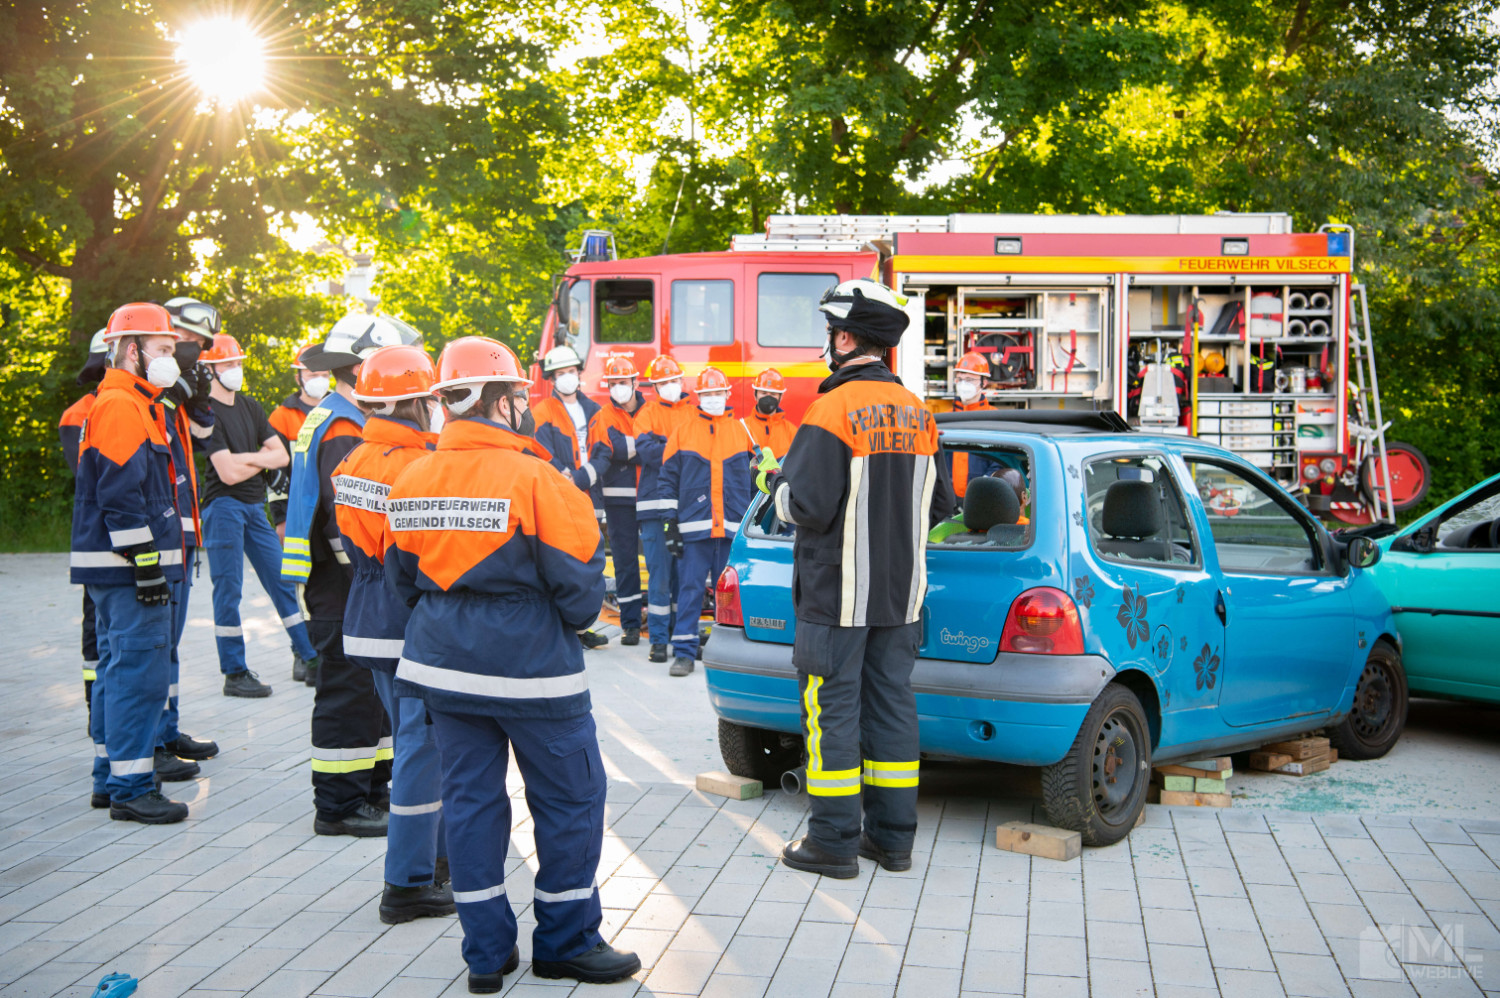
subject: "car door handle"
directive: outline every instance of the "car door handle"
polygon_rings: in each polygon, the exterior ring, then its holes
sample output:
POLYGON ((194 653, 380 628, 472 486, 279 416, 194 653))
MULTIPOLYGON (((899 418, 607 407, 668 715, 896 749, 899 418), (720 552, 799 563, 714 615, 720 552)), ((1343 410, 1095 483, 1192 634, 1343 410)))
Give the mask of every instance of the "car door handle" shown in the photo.
POLYGON ((1223 592, 1221 591, 1216 593, 1215 610, 1221 622, 1221 626, 1227 626, 1227 606, 1225 601, 1223 592))

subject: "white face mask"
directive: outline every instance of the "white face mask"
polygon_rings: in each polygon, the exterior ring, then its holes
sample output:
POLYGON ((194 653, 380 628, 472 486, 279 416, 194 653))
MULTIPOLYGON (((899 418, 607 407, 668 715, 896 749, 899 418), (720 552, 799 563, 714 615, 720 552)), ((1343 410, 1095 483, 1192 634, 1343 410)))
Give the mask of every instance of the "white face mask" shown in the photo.
POLYGON ((980 391, 978 383, 969 379, 962 379, 957 381, 955 387, 957 395, 961 401, 968 402, 972 400, 979 395, 980 391))
POLYGON ((657 386, 657 393, 662 400, 673 404, 682 398, 683 392, 682 386, 680 381, 664 382, 657 386))
POLYGON ((634 389, 630 382, 612 382, 609 389, 609 395, 614 402, 619 405, 627 405, 634 395, 634 389))
POLYGON ((307 379, 303 382, 302 393, 315 400, 321 400, 327 395, 332 381, 327 374, 321 374, 307 379))
POLYGON ((556 376, 554 384, 557 392, 563 395, 571 395, 577 392, 579 385, 579 375, 574 372, 568 372, 556 376))
POLYGON ((243 373, 243 368, 238 367, 221 372, 218 377, 221 384, 229 391, 236 392, 242 388, 244 380, 243 373))
POLYGON ((699 406, 706 413, 712 416, 718 416, 723 415, 726 409, 727 396, 721 393, 709 394, 699 394, 699 406))
POLYGON ((152 359, 146 367, 146 378, 151 385, 160 388, 171 387, 182 373, 173 356, 169 355, 164 357, 157 357, 152 359))

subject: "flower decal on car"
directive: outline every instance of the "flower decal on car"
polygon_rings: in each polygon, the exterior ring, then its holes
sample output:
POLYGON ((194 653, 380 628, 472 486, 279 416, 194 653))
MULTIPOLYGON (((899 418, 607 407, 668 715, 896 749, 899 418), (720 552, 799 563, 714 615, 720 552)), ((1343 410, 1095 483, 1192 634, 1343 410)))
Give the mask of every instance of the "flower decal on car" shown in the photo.
POLYGON ((1220 658, 1216 650, 1206 643, 1193 663, 1193 667, 1196 679, 1196 686, 1198 690, 1213 689, 1217 680, 1217 673, 1220 666, 1220 658))
POLYGON ((1164 665, 1171 664, 1173 640, 1170 629, 1160 624, 1156 630, 1156 635, 1153 647, 1156 658, 1164 665))
POLYGON ((1072 518, 1076 526, 1082 528, 1084 525, 1084 518, 1081 512, 1076 511, 1072 514, 1072 518))
POLYGON ((1129 647, 1134 649, 1138 643, 1146 642, 1149 638, 1151 631, 1147 618, 1148 605, 1146 596, 1133 592, 1129 586, 1124 586, 1123 601, 1117 612, 1117 620, 1125 630, 1129 647))
POLYGON ((1086 608, 1090 608, 1096 593, 1088 576, 1075 577, 1073 588, 1074 600, 1086 608))

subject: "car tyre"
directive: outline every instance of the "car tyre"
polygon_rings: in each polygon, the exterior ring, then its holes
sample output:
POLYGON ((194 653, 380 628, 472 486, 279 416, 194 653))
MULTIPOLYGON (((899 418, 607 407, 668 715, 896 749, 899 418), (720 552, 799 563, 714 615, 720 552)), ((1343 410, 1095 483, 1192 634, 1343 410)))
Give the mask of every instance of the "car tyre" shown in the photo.
POLYGON ((720 718, 718 722, 718 737, 722 760, 732 775, 759 780, 771 787, 778 787, 782 773, 801 765, 801 753, 798 749, 782 746, 779 732, 748 727, 720 718))
POLYGON ((1149 722, 1137 696, 1124 686, 1114 683, 1107 685, 1090 708, 1070 750, 1062 760, 1043 769, 1041 782, 1045 811, 1053 825, 1081 833, 1083 843, 1094 847, 1117 843, 1132 830, 1144 806, 1151 773, 1151 747, 1149 722))
POLYGON ((1409 705, 1409 691, 1399 652, 1387 642, 1379 640, 1371 651, 1356 687, 1353 705, 1348 715, 1336 726, 1329 730, 1329 741, 1338 751, 1341 759, 1364 760, 1382 757, 1393 747, 1403 732, 1409 705))

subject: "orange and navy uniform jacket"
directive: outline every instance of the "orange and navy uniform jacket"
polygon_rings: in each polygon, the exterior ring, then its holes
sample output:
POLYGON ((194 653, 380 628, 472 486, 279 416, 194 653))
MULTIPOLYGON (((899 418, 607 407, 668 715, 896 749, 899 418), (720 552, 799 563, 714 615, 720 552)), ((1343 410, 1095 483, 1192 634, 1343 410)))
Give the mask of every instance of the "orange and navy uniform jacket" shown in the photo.
MULTIPOLYGON (((535 423, 535 439, 552 454, 551 464, 568 474, 581 490, 593 492, 598 473, 582 459, 587 455, 580 455, 575 425, 564 404, 554 393, 530 406, 535 423)), ((575 396, 583 411, 586 423, 591 423, 593 417, 600 409, 600 405, 580 391, 575 396)))
POLYGON ((65 410, 59 422, 59 434, 65 457, 71 470, 76 474, 79 461, 79 450, 84 426, 97 395, 97 391, 91 391, 76 401, 65 410))
POLYGON ((343 650, 353 663, 392 674, 400 658, 409 608, 385 580, 386 497, 394 480, 411 464, 430 453, 437 435, 422 431, 412 422, 372 414, 365 425, 361 442, 334 471, 336 518, 344 550, 350 560, 353 576, 344 616, 343 650))
POLYGON ((642 521, 659 521, 670 518, 660 486, 664 454, 668 440, 675 429, 690 418, 697 409, 683 398, 672 404, 657 397, 646 402, 635 414, 634 423, 636 431, 636 453, 640 461, 640 476, 636 504, 637 520, 642 521))
POLYGON ((388 496, 385 566, 388 582, 413 611, 406 626, 404 649, 396 671, 396 693, 421 698, 432 708, 447 712, 506 717, 565 718, 587 714, 591 706, 578 631, 590 625, 599 613, 605 591, 603 542, 587 496, 548 465, 548 456, 528 438, 488 419, 454 419, 442 428, 435 453, 412 463, 398 476, 388 496))
POLYGON ((183 578, 185 553, 172 444, 168 434, 166 409, 155 400, 159 391, 145 380, 117 368, 106 372, 83 430, 76 473, 70 561, 70 581, 75 584, 134 585, 134 567, 120 552, 143 544, 155 549, 166 580, 176 582, 183 578))
POLYGON ((896 627, 918 621, 926 591, 925 552, 928 530, 952 511, 954 504, 948 479, 937 457, 939 435, 933 415, 881 362, 841 366, 819 386, 820 396, 810 405, 785 460, 773 495, 779 518, 797 526, 794 554, 793 602, 797 618, 833 627, 896 627))
POLYGON ((200 510, 189 413, 182 407, 165 401, 164 395, 159 395, 165 410, 165 420, 172 451, 178 507, 181 512, 182 527, 185 554, 200 546, 201 530, 200 510))
POLYGON ((733 537, 755 493, 752 470, 756 456, 738 420, 730 414, 712 417, 698 408, 674 431, 665 448, 661 481, 661 493, 667 518, 677 520, 684 541, 733 537))
POLYGON ((773 454, 777 459, 784 458, 789 449, 798 425, 779 410, 767 416, 756 410, 750 419, 742 420, 754 440, 757 453, 764 447, 770 447, 773 454))
POLYGON ((589 456, 588 463, 598 480, 601 497, 605 507, 634 506, 637 498, 640 462, 636 449, 636 418, 644 404, 638 391, 635 397, 638 404, 634 415, 609 399, 590 420, 588 434, 589 456))
MULTIPOLYGON (((307 415, 313 407, 304 402, 298 393, 294 392, 270 413, 267 420, 280 437, 289 454, 307 415)), ((285 522, 287 501, 286 488, 289 484, 290 465, 278 472, 267 473, 268 491, 268 506, 273 524, 279 525, 285 522)))
MULTIPOLYGON (((976 478, 986 476, 1000 467, 998 463, 980 455, 960 450, 960 451, 943 451, 942 458, 947 468, 955 497, 961 500, 966 493, 967 483, 976 478)), ((969 403, 958 403, 953 411, 986 411, 992 408, 982 396, 969 403)))

